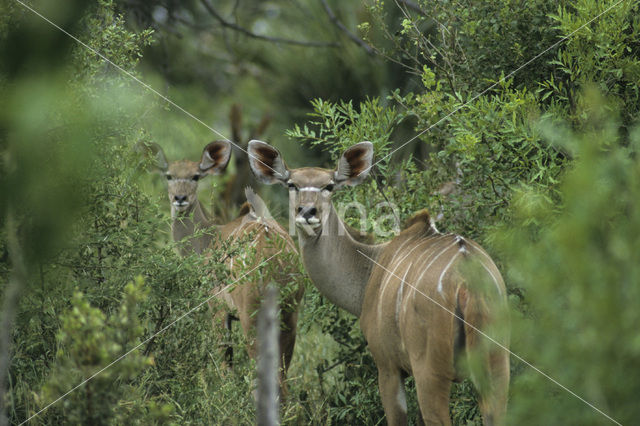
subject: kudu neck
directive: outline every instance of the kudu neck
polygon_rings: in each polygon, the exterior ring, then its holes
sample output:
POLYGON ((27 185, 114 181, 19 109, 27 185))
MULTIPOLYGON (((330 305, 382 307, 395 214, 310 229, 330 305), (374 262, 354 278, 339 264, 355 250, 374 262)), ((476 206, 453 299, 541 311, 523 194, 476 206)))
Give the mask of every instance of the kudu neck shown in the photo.
POLYGON ((187 210, 179 212, 172 206, 172 235, 175 242, 188 238, 180 248, 180 254, 185 256, 193 252, 202 253, 211 243, 218 227, 212 224, 212 220, 200 201, 196 199, 187 210), (205 230, 206 233, 190 238, 195 232, 205 230))
POLYGON ((346 226, 331 203, 320 235, 309 235, 305 230, 298 228, 298 234, 304 265, 311 279, 320 292, 332 302, 342 308, 359 317, 362 310, 362 304, 366 287, 374 265, 367 257, 376 259, 386 244, 370 245, 358 242, 348 232, 346 226))

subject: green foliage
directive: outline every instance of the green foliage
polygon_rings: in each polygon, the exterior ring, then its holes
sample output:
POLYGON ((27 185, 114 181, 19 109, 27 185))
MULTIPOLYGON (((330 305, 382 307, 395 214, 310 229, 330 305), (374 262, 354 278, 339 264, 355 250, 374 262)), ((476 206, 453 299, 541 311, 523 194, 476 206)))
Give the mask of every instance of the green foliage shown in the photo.
POLYGON ((551 15, 556 29, 564 37, 569 37, 550 64, 555 65, 551 77, 541 82, 540 91, 543 99, 553 95, 548 101, 551 106, 550 112, 568 117, 574 124, 581 126, 588 125, 588 100, 584 99, 581 88, 593 84, 597 85, 598 89, 616 103, 616 109, 622 112, 622 124, 626 126, 637 121, 640 108, 640 95, 638 89, 640 81, 640 61, 637 54, 637 43, 640 36, 640 25, 637 2, 625 1, 599 4, 591 1, 575 1, 568 5, 558 5, 557 12, 551 15), (592 19, 601 14, 597 20, 592 19))
MULTIPOLYGON (((95 6, 95 12, 87 14, 82 23, 84 33, 90 35, 90 39, 85 42, 88 46, 110 60, 114 65, 137 77, 135 69, 142 56, 142 50, 152 43, 153 29, 145 29, 138 33, 126 30, 123 15, 116 12, 114 0, 99 0, 95 6)), ((134 84, 130 77, 123 74, 114 74, 113 65, 96 57, 95 53, 83 47, 74 50, 72 65, 74 77, 84 87, 90 87, 99 84, 115 84, 127 86, 134 84)))
MULTIPOLYGON (((538 192, 523 192, 514 208, 514 222, 503 227, 495 237, 505 260, 510 281, 524 289, 531 313, 518 321, 514 333, 514 350, 551 376, 622 424, 632 422, 640 415, 633 397, 638 391, 639 382, 627 372, 637 369, 640 349, 634 324, 638 323, 637 312, 628 302, 639 297, 637 283, 640 276, 640 263, 637 236, 640 224, 638 212, 640 166, 637 155, 639 146, 638 131, 634 130, 630 141, 620 140, 618 121, 604 110, 604 103, 591 97, 589 120, 593 130, 574 133, 551 127, 546 131, 565 135, 562 142, 577 159, 561 185, 562 205, 558 213, 552 204, 541 202, 538 192)), ((525 369, 514 379, 512 423, 529 424, 532 410, 536 412, 536 423, 565 422, 584 424, 603 424, 604 417, 532 370, 525 369)))
MULTIPOLYGON (((494 254, 507 279, 513 311, 513 350, 622 423, 631 423, 639 416, 633 398, 639 385, 630 371, 638 370, 637 315, 628 302, 637 299, 638 207, 639 22, 637 2, 624 0, 592 22, 615 2, 573 1, 417 2, 422 12, 378 0, 366 7, 328 1, 339 20, 373 43, 376 55, 370 56, 328 20, 320 1, 216 3, 222 16, 255 33, 292 39, 337 42, 339 47, 308 48, 253 39, 222 25, 197 2, 97 2, 68 2, 35 2, 35 7, 136 77, 145 65, 146 80, 217 129, 226 129, 228 103, 241 102, 255 119, 267 110, 275 116, 269 141, 287 127, 292 142, 282 147, 290 161, 310 163, 295 142, 302 142, 331 168, 344 148, 362 140, 372 140, 379 162, 367 183, 335 195, 338 205, 355 200, 367 208, 365 224, 353 208, 344 214, 348 223, 369 232, 383 229, 390 238, 396 221, 429 207, 440 228, 476 238, 494 254), (519 67, 564 37, 569 38, 524 68, 519 67), (312 98, 308 123, 289 124, 307 112, 312 98), (135 16, 141 29, 127 27, 135 16), (416 140, 386 157, 417 134, 416 140), (595 101, 591 87, 605 96, 595 101)), ((10 1, 1 6, 0 133, 0 284, 5 322, 8 305, 16 307, 8 381, 7 412, 11 423, 20 423, 137 344, 143 345, 33 420, 33 424, 104 423, 252 424, 256 418, 251 394, 255 372, 237 323, 230 335, 211 327, 211 314, 202 303, 229 278, 224 264, 195 255, 180 258, 169 241, 166 196, 155 180, 141 177, 145 164, 131 149, 138 140, 154 140, 166 146, 171 158, 195 156, 210 137, 208 130, 154 101, 128 77, 10 1), (223 345, 235 342, 234 369, 223 366, 223 345), (17 302, 12 304, 12 283, 20 283, 17 302)), ((377 392, 376 371, 356 320, 324 300, 307 281, 297 346, 288 378, 289 398, 281 404, 283 424, 378 424, 384 416, 377 392)), ((514 359, 509 413, 512 424, 599 423, 605 418, 514 359)), ((481 424, 473 386, 467 381, 452 388, 451 411, 454 424, 481 424)), ((214 204, 224 180, 211 178, 200 198, 214 204)), ((243 241, 208 253, 209 259, 221 259, 242 249, 243 241)), ((409 415, 414 420, 419 411, 408 379, 409 415)), ((290 284, 298 284, 302 266, 291 259, 290 284)))
MULTIPOLYGON (((356 200, 367 208, 366 230, 371 231, 379 216, 374 207, 387 199, 398 206, 396 213, 402 220, 421 208, 429 208, 443 229, 462 233, 481 241, 492 252, 503 253, 496 258, 500 265, 523 262, 526 267, 510 267, 507 281, 515 318, 536 317, 535 323, 524 320, 514 328, 516 352, 536 353, 534 348, 546 347, 542 335, 553 335, 560 346, 563 336, 578 334, 584 323, 567 318, 568 298, 555 297, 552 305, 547 301, 559 282, 621 282, 623 275, 602 276, 606 264, 588 260, 602 252, 614 253, 613 244, 625 253, 634 253, 635 248, 608 238, 608 231, 597 232, 599 245, 587 250, 589 226, 612 227, 633 207, 627 204, 634 196, 625 192, 635 178, 627 165, 636 154, 629 137, 629 123, 637 122, 636 46, 638 42, 636 3, 626 1, 573 35, 574 31, 610 6, 584 1, 558 5, 540 1, 536 5, 508 2, 470 3, 461 9, 458 4, 421 2, 424 14, 408 14, 389 23, 388 7, 377 1, 371 7, 374 25, 361 25, 371 40, 375 38, 374 28, 385 35, 395 47, 382 52, 393 60, 401 61, 419 77, 423 86, 413 92, 392 91, 388 98, 400 112, 392 122, 367 129, 369 133, 389 135, 379 159, 394 146, 402 146, 409 138, 390 143, 403 132, 402 125, 411 122, 426 148, 411 148, 403 161, 390 162, 366 184, 335 196, 337 201, 356 200), (598 141, 592 152, 609 152, 613 162, 604 168, 597 182, 584 180, 571 185, 576 168, 599 168, 595 162, 581 167, 588 139, 598 141), (621 190, 621 205, 608 205, 609 211, 590 211, 591 222, 578 224, 575 216, 593 190, 603 191, 601 208, 621 190), (557 264, 555 245, 548 244, 536 251, 531 248, 561 230, 567 241, 574 240, 564 257, 565 276, 555 276, 549 267, 557 264), (505 80, 506 75, 564 36, 571 36, 566 44, 505 80), (570 196, 577 202, 572 225, 555 220, 570 196), (509 223, 511 245, 505 247, 493 229, 509 223), (578 138, 556 122, 566 122, 585 133, 578 138), (621 111, 622 128, 605 122, 616 123, 606 111, 621 111), (591 85, 606 95, 606 101, 592 99, 591 85), (538 326, 538 314, 549 315, 549 322, 538 326), (522 341, 531 335, 534 323, 539 330, 538 338, 522 341), (553 329, 552 322, 568 327, 562 334, 553 329), (544 275, 548 286, 539 285, 536 276, 544 275), (580 266, 592 262, 593 268, 580 266)), ((542 423, 555 422, 554 416, 571 423, 576 409, 586 407, 578 401, 563 415, 557 413, 565 407, 557 392, 541 385, 524 366, 514 361, 513 423, 530 423, 535 405, 547 397, 542 423), (520 406, 532 390, 538 396, 520 406)), ((586 310, 575 306, 576 315, 601 310, 602 327, 594 326, 591 336, 563 360, 558 349, 550 349, 546 365, 564 365, 592 345, 600 347, 588 361, 575 362, 576 368, 567 368, 568 383, 578 386, 580 370, 596 371, 612 351, 628 352, 627 344, 599 343, 598 338, 615 335, 609 325, 621 326, 621 321, 608 319, 615 303, 601 303, 595 298, 586 310)), ((313 126, 296 126, 288 135, 331 152, 334 157, 352 143, 348 127, 358 128, 354 121, 333 119, 342 116, 340 104, 316 100, 310 121, 313 126)), ((480 423, 472 387, 467 381, 452 391, 451 411, 455 424, 480 423)), ((351 324, 340 323, 330 311, 315 316, 334 340, 358 347, 358 335, 351 324)), ((617 391, 597 395, 602 377, 594 373, 590 400, 601 401, 604 407, 626 406, 617 391)), ((628 254, 623 272, 634 264, 628 254)), ((619 234, 635 235, 631 227, 619 234)), ((367 105, 362 105, 360 115, 366 114, 367 105)), ((357 226, 349 214, 346 221, 357 226)))
MULTIPOLYGON (((513 71, 536 54, 543 51, 556 41, 556 34, 549 30, 552 20, 549 14, 554 11, 557 3, 549 0, 538 0, 531 2, 517 2, 506 0, 479 3, 469 0, 458 2, 432 2, 424 0, 416 2, 422 12, 414 13, 396 3, 377 0, 370 5, 372 24, 367 26, 374 28, 390 42, 390 47, 379 47, 383 55, 402 65, 406 71, 420 76, 424 65, 433 69, 450 95, 459 99, 462 94, 480 92, 499 76, 513 71), (398 8, 404 8, 400 18, 390 19, 398 8)), ((550 66, 537 64, 534 68, 515 76, 517 86, 535 84, 546 75, 550 66)), ((379 43, 370 29, 366 36, 375 44, 379 43)))
MULTIPOLYGON (((353 144, 363 141, 370 141, 374 146, 375 152, 382 157, 390 151, 390 137, 399 117, 395 109, 381 105, 379 99, 373 98, 360 103, 359 108, 354 108, 352 101, 343 101, 335 103, 328 102, 318 99, 311 101, 314 111, 310 114, 310 122, 302 127, 295 125, 293 129, 286 132, 287 136, 301 140, 313 147, 317 146, 330 152, 332 161, 337 161, 342 152, 353 144)), ((384 169, 386 162, 378 167, 384 169)))
POLYGON ((135 419, 161 423, 171 412, 171 405, 158 405, 143 398, 144 390, 134 381, 145 368, 153 363, 153 359, 135 350, 145 329, 138 319, 139 304, 144 304, 148 292, 141 277, 125 286, 122 305, 107 319, 102 311, 90 305, 82 293, 76 293, 72 298, 70 311, 61 315, 61 327, 57 335, 58 348, 52 371, 36 400, 43 408, 64 396, 62 401, 51 408, 47 415, 52 421, 76 424, 110 424, 133 423, 135 419), (66 392, 82 382, 86 378, 91 378, 81 388, 65 397, 66 392))

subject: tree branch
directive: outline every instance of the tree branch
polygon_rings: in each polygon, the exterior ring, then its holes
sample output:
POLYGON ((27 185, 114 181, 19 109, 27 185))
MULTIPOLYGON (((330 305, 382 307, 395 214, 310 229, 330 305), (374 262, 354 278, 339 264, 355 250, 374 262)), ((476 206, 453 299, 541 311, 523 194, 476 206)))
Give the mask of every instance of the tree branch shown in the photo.
POLYGON ((398 0, 399 2, 404 4, 407 8, 414 11, 423 16, 428 17, 428 16, 425 11, 422 10, 419 6, 419 5, 410 0, 398 0))
POLYGON ((347 35, 348 38, 361 47, 370 55, 374 55, 376 53, 374 49, 362 39, 358 37, 347 29, 338 19, 326 1, 327 0, 320 0, 331 22, 338 28, 347 35))
POLYGON ((209 0, 201 0, 201 2, 205 8, 223 27, 228 28, 241 33, 248 37, 270 42, 312 47, 338 47, 338 43, 330 42, 303 41, 265 36, 254 33, 245 28, 240 26, 235 23, 226 20, 214 9, 209 0))

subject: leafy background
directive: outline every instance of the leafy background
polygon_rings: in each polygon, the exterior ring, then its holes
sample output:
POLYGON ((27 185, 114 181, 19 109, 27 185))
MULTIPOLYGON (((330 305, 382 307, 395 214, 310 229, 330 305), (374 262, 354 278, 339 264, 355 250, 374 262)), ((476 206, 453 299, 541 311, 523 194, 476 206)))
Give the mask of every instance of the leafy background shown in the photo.
MULTIPOLYGON (((372 140, 379 162, 369 182, 337 194, 336 202, 359 201, 368 208, 364 225, 348 212, 345 220, 370 232, 380 225, 380 202, 393 202, 400 220, 427 207, 442 231, 462 233, 481 242, 497 261, 507 282, 512 313, 512 350, 623 425, 640 418, 638 404, 640 355, 639 314, 633 303, 640 298, 638 118, 640 77, 640 17, 637 1, 510 1, 483 2, 256 0, 66 1, 32 1, 35 9, 229 138, 234 103, 241 109, 241 144, 255 133, 279 147, 291 166, 314 165, 333 167, 340 151, 358 141, 372 140)), ((160 180, 148 174, 132 147, 140 140, 159 142, 170 159, 197 158, 206 142, 220 137, 40 19, 14 0, 0 2, 0 200, 0 282, 2 298, 0 369, 5 422, 18 425, 129 350, 141 347, 31 420, 29 424, 250 424, 256 420, 251 393, 254 366, 240 345, 234 370, 223 369, 219 345, 227 337, 211 327, 208 309, 198 309, 155 338, 148 338, 205 300, 211 288, 228 277, 222 265, 207 265, 196 255, 180 259, 169 236, 169 210, 160 180)), ((384 416, 377 392, 376 371, 355 318, 333 307, 307 283, 298 339, 281 418, 284 424, 384 424, 384 416)), ((513 357, 508 424, 607 424, 611 421, 513 357)), ((259 187, 248 177, 241 154, 225 176, 204 181, 200 199, 223 217, 233 215, 238 206, 228 202, 235 181, 253 183, 280 217, 286 221, 286 191, 259 187)), ((472 384, 466 380, 452 389, 451 414, 455 425, 481 424, 472 384)), ((415 398, 408 400, 412 423, 418 414, 415 398)), ((232 339, 242 343, 238 329, 232 339)))

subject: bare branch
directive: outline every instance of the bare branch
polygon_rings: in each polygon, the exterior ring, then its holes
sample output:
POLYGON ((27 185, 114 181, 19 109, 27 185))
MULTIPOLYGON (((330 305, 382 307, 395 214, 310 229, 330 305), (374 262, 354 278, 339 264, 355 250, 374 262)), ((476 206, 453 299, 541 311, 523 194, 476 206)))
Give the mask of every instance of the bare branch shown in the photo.
POLYGON ((420 8, 419 5, 410 0, 399 0, 399 2, 404 4, 407 8, 414 11, 423 16, 428 17, 428 16, 425 11, 420 8))
POLYGON ((272 37, 256 34, 243 27, 240 26, 235 23, 226 20, 214 9, 209 0, 201 0, 201 2, 205 8, 223 27, 228 28, 241 33, 248 37, 269 42, 296 45, 310 47, 338 47, 339 43, 331 42, 301 41, 276 37, 272 37))
POLYGON ((257 344, 258 348, 257 371, 258 384, 257 389, 257 397, 256 418, 258 426, 279 426, 278 403, 278 376, 279 330, 280 326, 277 314, 278 306, 278 287, 271 281, 267 286, 263 300, 258 314, 257 327, 257 344))
POLYGON ((369 55, 373 55, 376 53, 374 49, 362 39, 358 37, 347 29, 338 19, 326 1, 327 0, 320 0, 331 22, 338 28, 343 32, 355 43, 364 49, 369 55))

